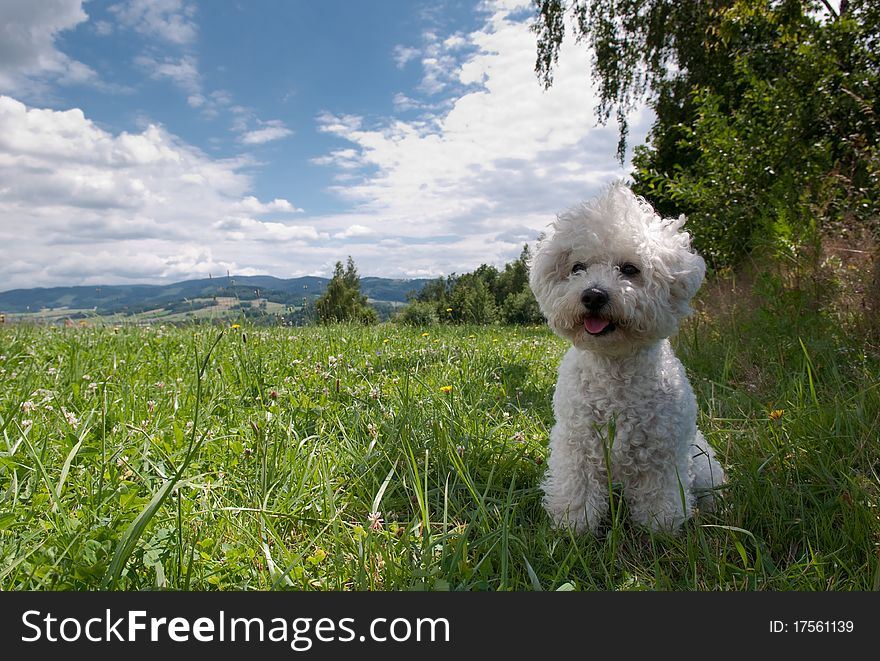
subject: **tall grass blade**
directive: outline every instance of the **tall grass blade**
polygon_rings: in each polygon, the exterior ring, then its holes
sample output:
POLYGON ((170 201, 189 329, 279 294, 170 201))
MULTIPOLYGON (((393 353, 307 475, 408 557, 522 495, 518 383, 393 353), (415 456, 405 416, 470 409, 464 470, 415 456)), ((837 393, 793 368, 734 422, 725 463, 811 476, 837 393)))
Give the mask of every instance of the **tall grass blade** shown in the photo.
POLYGON ((383 481, 373 500, 371 512, 379 512, 382 499, 387 488, 396 471, 397 465, 397 460, 395 462, 383 481))
POLYGON ((79 451, 87 435, 89 429, 87 420, 83 425, 78 442, 72 448, 68 454, 63 465, 56 488, 57 501, 60 501, 64 486, 73 460, 79 451))
POLYGON ((114 555, 102 580, 101 588, 105 590, 114 588, 124 566, 137 544, 144 530, 177 482, 176 478, 170 478, 159 489, 145 508, 128 527, 122 538, 117 545, 114 555))
POLYGON ((525 555, 523 555, 523 559, 530 582, 534 591, 543 591, 540 581, 532 566, 529 562, 525 555))
POLYGON ((218 344, 223 335, 222 331, 208 350, 197 372, 196 400, 193 418, 192 436, 184 459, 173 476, 166 481, 154 495, 148 504, 129 526, 118 543, 112 559, 102 580, 101 587, 105 590, 115 588, 124 567, 144 531, 151 520, 179 481, 205 437, 196 438, 201 401, 202 381, 211 354, 218 344))
POLYGON ((814 405, 819 406, 819 402, 816 391, 814 380, 814 370, 812 360, 806 347, 802 339, 798 337, 798 340, 805 358, 805 365, 811 399, 814 405))

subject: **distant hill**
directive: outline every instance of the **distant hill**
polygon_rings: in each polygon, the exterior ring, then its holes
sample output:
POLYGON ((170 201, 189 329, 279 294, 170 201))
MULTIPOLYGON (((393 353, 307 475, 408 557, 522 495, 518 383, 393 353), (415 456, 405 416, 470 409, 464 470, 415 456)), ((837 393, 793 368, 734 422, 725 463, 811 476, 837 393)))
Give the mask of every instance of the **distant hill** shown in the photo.
MULTIPOLYGON (((33 313, 48 309, 94 310, 99 315, 122 314, 134 314, 153 309, 175 307, 196 299, 211 299, 217 297, 230 297, 245 301, 260 299, 283 305, 298 306, 321 295, 330 279, 310 276, 288 279, 282 279, 269 276, 226 276, 215 278, 189 280, 166 285, 107 285, 18 289, 0 292, 0 313, 33 313)), ((408 293, 419 291, 428 280, 422 279, 407 280, 372 277, 362 277, 360 290, 372 302, 390 304, 406 303, 408 293)))

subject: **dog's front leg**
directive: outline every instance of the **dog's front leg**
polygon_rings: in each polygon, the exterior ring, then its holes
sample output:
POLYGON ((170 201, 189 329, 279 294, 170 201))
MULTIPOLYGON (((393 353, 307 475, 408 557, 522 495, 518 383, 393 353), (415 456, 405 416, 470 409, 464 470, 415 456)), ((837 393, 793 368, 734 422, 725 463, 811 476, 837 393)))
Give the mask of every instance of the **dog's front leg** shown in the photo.
POLYGON ((692 496, 688 478, 688 458, 681 452, 682 456, 665 460, 651 466, 641 466, 637 472, 627 476, 624 482, 624 493, 628 503, 631 515, 634 520, 656 532, 677 532, 681 526, 692 515, 692 496))
POLYGON ((595 533, 608 507, 608 486, 603 457, 595 455, 595 447, 590 442, 592 437, 570 431, 563 424, 557 424, 551 432, 547 469, 542 486, 544 493, 543 504, 555 527, 571 528, 578 533, 589 531, 595 533))

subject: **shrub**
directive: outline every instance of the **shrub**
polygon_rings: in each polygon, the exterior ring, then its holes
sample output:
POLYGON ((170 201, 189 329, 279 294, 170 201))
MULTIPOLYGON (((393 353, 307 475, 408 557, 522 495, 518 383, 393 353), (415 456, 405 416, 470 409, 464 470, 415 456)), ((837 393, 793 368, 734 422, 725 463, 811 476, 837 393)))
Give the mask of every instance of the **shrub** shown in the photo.
POLYGON ((395 322, 411 326, 427 326, 438 323, 438 317, 434 305, 427 302, 413 301, 397 313, 395 317, 395 322))

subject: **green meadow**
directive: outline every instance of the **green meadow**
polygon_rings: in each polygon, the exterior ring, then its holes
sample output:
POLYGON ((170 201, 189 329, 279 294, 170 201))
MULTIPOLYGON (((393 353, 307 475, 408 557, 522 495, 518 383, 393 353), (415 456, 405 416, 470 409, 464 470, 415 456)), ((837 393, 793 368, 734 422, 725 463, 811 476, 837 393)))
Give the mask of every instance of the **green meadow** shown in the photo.
POLYGON ((880 402, 878 362, 858 335, 805 301, 782 292, 710 312, 701 306, 674 340, 698 396, 701 427, 730 475, 717 512, 697 514, 677 536, 653 534, 631 522, 618 490, 600 536, 577 536, 551 528, 541 506, 540 482, 552 415, 550 403, 557 364, 566 347, 544 327, 348 325, 289 328, 240 325, 46 327, 6 324, 0 331, 0 588, 6 590, 845 590, 880 588, 880 402))

